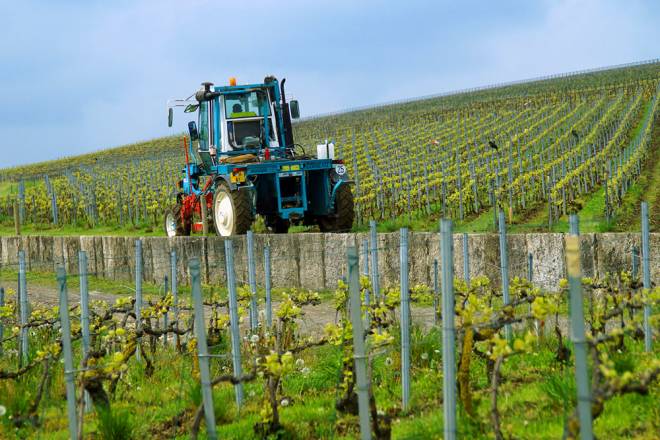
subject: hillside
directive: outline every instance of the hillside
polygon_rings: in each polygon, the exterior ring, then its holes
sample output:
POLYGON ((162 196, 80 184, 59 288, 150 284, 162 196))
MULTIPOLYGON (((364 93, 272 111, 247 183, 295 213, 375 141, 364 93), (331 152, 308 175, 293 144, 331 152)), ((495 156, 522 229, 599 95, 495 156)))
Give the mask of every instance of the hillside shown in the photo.
MULTIPOLYGON (((578 211, 586 230, 638 230, 639 200, 648 198, 654 214, 658 209, 658 105, 660 62, 650 63, 574 74, 407 101, 312 118, 298 122, 294 126, 296 140, 310 152, 319 140, 334 139, 354 181, 357 219, 354 229, 362 229, 369 219, 376 219, 385 230, 405 225, 421 230, 434 230, 441 215, 453 217, 459 230, 480 231, 493 229, 494 206, 504 208, 514 231, 564 230, 566 213, 578 211)), ((54 161, 0 170, 0 233, 13 232, 13 205, 18 201, 24 232, 79 233, 99 231, 106 233, 160 233, 162 210, 170 205, 183 160, 180 137, 167 137, 54 161)))

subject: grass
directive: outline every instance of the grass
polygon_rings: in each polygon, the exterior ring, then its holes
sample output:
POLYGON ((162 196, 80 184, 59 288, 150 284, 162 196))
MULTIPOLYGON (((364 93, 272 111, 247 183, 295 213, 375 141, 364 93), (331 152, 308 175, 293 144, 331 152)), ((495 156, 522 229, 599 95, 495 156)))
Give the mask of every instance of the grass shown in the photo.
MULTIPOLYGON (((145 377, 144 364, 131 360, 128 371, 121 380, 111 403, 112 412, 104 414, 94 411, 85 416, 84 427, 86 433, 100 439, 129 438, 187 438, 194 409, 201 401, 199 386, 192 374, 191 356, 160 347, 153 359, 156 369, 152 377, 145 377)), ((552 347, 554 340, 548 339, 531 354, 514 356, 503 364, 499 405, 505 437, 513 436, 523 439, 552 439, 561 437, 565 416, 573 410, 575 389, 571 369, 562 370, 554 361, 552 347)), ((440 439, 443 431, 441 363, 434 356, 439 335, 416 332, 412 338, 413 351, 432 351, 428 360, 413 355, 411 409, 406 413, 400 413, 400 378, 398 373, 399 357, 396 351, 382 354, 375 359, 372 374, 376 399, 380 409, 396 411, 392 427, 392 439, 440 439), (393 359, 393 368, 384 362, 389 356, 393 359)), ((298 371, 289 375, 283 383, 283 393, 289 397, 290 405, 281 408, 282 439, 357 439, 357 417, 339 414, 334 407, 341 355, 337 347, 324 346, 306 352, 302 357, 311 370, 307 376, 298 371)), ((606 403, 604 414, 595 421, 595 434, 600 438, 616 439, 631 438, 656 438, 660 414, 660 389, 656 383, 647 396, 629 395, 616 397, 606 403)), ((218 437, 225 439, 258 439, 253 427, 257 420, 264 387, 256 382, 245 385, 245 404, 239 411, 235 404, 232 385, 219 385, 213 391, 218 437)), ((53 376, 40 415, 44 424, 34 428, 27 426, 15 429, 8 417, 0 417, 0 438, 67 438, 63 375, 60 371, 53 376)), ((493 438, 489 421, 490 401, 489 382, 485 375, 485 362, 474 357, 470 374, 474 393, 476 419, 461 413, 458 420, 459 437, 480 439, 493 438)), ((27 409, 41 372, 37 370, 18 381, 0 381, 0 404, 7 405, 9 415, 27 409)), ((627 345, 636 361, 658 355, 657 351, 650 355, 643 353, 639 342, 628 340, 627 345)), ((230 369, 229 359, 215 359, 212 363, 212 376, 230 369)), ((16 358, 4 357, 0 362, 0 369, 11 367, 16 358)), ((80 351, 77 341, 73 349, 80 351)))
MULTIPOLYGON (((131 226, 99 226, 90 228, 80 225, 64 225, 60 226, 54 225, 25 225, 21 227, 21 235, 52 236, 133 236, 137 237, 154 236, 165 236, 164 231, 159 227, 145 225, 131 226)), ((0 224, 0 236, 11 236, 15 235, 15 229, 13 223, 0 224)))

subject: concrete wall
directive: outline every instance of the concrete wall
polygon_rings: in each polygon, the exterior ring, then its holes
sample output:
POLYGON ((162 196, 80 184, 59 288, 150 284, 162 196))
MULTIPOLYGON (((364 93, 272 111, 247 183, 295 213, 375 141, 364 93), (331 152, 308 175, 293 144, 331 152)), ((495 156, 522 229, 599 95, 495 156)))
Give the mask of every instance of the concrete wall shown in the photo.
MULTIPOLYGON (((346 247, 355 240, 361 244, 368 234, 331 234, 308 233, 281 235, 255 235, 257 282, 263 286, 263 247, 267 244, 271 249, 273 287, 297 286, 312 289, 334 289, 337 280, 346 274, 346 247)), ((135 272, 135 238, 119 237, 88 237, 0 236, 0 266, 17 265, 19 248, 26 251, 28 270, 50 270, 62 262, 69 273, 78 273, 78 250, 87 251, 90 272, 109 279, 133 281, 135 272)), ((143 237, 144 281, 161 282, 170 269, 169 251, 176 250, 178 257, 178 277, 183 284, 189 281, 185 263, 192 257, 200 257, 204 281, 213 284, 223 283, 226 278, 224 239, 219 237, 143 237)), ((527 277, 527 254, 532 253, 534 261, 534 281, 544 288, 553 289, 565 274, 564 235, 553 233, 512 234, 507 237, 510 270, 511 276, 527 277)), ((641 249, 640 234, 617 233, 581 234, 582 267, 584 276, 601 276, 607 273, 631 268, 633 244, 641 249)), ((439 259, 439 233, 411 233, 409 237, 410 259, 410 283, 432 284, 434 259, 439 259)), ((470 276, 487 275, 497 286, 501 281, 499 265, 499 242, 496 234, 469 234, 470 276)), ((396 284, 399 278, 399 233, 381 233, 378 238, 381 286, 396 284)), ((234 237, 236 277, 239 283, 248 283, 246 237, 234 237)), ((651 234, 651 278, 656 281, 660 275, 659 255, 660 234, 651 234)), ((454 268, 456 276, 463 277, 463 236, 458 234, 454 236, 454 268)))

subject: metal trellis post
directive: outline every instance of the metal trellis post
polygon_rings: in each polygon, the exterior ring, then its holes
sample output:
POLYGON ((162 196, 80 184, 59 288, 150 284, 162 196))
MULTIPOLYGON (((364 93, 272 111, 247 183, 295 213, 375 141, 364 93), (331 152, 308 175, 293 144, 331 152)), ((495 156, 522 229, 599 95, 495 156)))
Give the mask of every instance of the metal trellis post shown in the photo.
POLYGON ((380 295, 379 277, 378 266, 378 239, 376 227, 376 222, 371 219, 370 224, 371 260, 371 281, 372 289, 374 297, 374 301, 378 302, 380 295))
POLYGON ((452 223, 450 219, 442 219, 441 224, 441 241, 440 246, 442 270, 442 295, 443 355, 442 361, 443 365, 443 402, 444 424, 444 440, 456 440, 456 389, 455 366, 455 337, 454 314, 453 263, 453 250, 452 223))
POLYGON ((60 265, 57 269, 57 279, 59 287, 59 305, 60 323, 62 335, 62 349, 64 357, 64 369, 67 403, 68 422, 70 437, 73 440, 77 439, 78 435, 76 407, 75 380, 75 375, 72 352, 69 316, 66 279, 66 275, 64 267, 60 265))
MULTIPOLYGON (((500 262, 502 282, 502 290, 504 305, 508 305, 510 301, 509 294, 508 253, 507 248, 505 218, 504 213, 501 209, 498 216, 499 230, 500 262)), ((505 336, 507 341, 511 342, 512 333, 510 324, 505 324, 505 336)))
MULTIPOLYGON (((232 347, 232 356, 234 376, 239 378, 242 374, 239 325, 236 284, 235 280, 233 242, 230 240, 225 240, 226 271, 229 295, 229 307, 232 347)), ((240 409, 243 399, 243 388, 241 383, 234 385, 235 389, 236 404, 240 409)))
POLYGON ((439 322, 438 306, 439 292, 439 274, 438 259, 434 259, 433 270, 434 276, 433 280, 434 292, 433 303, 434 321, 434 325, 437 326, 439 322))
POLYGON ((401 305, 400 309, 401 337, 401 365, 402 395, 402 408, 405 412, 408 408, 410 395, 410 303, 408 253, 408 229, 403 227, 400 231, 400 293, 401 305))
POLYGON ((354 358, 356 374, 356 384, 357 388, 360 430, 360 436, 361 440, 371 440, 371 432, 369 408, 369 386, 367 376, 367 359, 361 313, 360 287, 358 263, 358 255, 355 246, 348 247, 348 269, 350 300, 350 314, 353 330, 353 338, 354 358))
POLYGON ((264 270, 265 284, 266 306, 266 320, 268 328, 272 327, 272 309, 271 286, 271 265, 270 248, 267 244, 264 248, 264 270))
POLYGON ((470 279, 469 258, 469 245, 468 247, 469 241, 468 234, 463 232, 463 263, 464 279, 468 287, 470 287, 470 279))
MULTIPOLYGON (((80 313, 82 340, 82 356, 85 357, 89 351, 90 347, 89 309, 88 281, 87 272, 88 268, 87 255, 86 251, 79 251, 79 277, 80 299, 80 313)), ((91 398, 86 390, 84 394, 85 406, 85 410, 88 411, 91 409, 91 398)))
POLYGON ((250 305, 250 327, 253 333, 257 330, 258 324, 257 296, 256 277, 254 250, 254 236, 251 230, 247 232, 247 245, 248 267, 248 275, 251 294, 250 305))
POLYGON ((20 339, 21 355, 20 359, 22 363, 21 365, 27 365, 29 361, 29 353, 28 330, 27 326, 29 313, 29 307, 27 291, 26 272, 25 251, 20 249, 18 253, 19 261, 19 294, 20 316, 21 325, 20 334, 20 339))
POLYGON ((204 413, 206 424, 208 438, 213 440, 217 438, 212 390, 209 365, 209 357, 206 336, 206 328, 204 316, 204 309, 201 289, 200 266, 199 258, 194 257, 189 260, 189 266, 194 306, 195 331, 197 342, 197 346, 201 383, 204 413))
POLYGON ((593 436, 592 428, 591 395, 588 371, 587 352, 587 344, 585 334, 582 288, 581 283, 581 273, 578 216, 574 214, 569 217, 570 227, 570 233, 566 239, 566 255, 570 297, 571 338, 575 348, 575 370, 578 404, 578 414, 580 426, 580 435, 582 440, 591 440, 593 436))
MULTIPOLYGON (((142 328, 141 318, 142 298, 142 243, 140 239, 137 239, 135 243, 135 296, 135 304, 134 308, 136 323, 136 328, 139 332, 142 328)), ((141 342, 141 338, 138 337, 136 351, 136 360, 141 361, 141 354, 140 350, 141 342)))
MULTIPOLYGON (((641 206, 642 238, 642 253, 643 285, 644 289, 651 289, 650 266, 650 231, 649 224, 648 203, 643 201, 641 206)), ((645 351, 650 353, 652 346, 652 330, 650 324, 651 306, 647 303, 644 307, 644 322, 645 344, 645 351)))
MULTIPOLYGON (((171 277, 170 278, 171 286, 171 290, 173 297, 174 327, 178 331, 179 312, 178 297, 177 274, 177 255, 175 250, 172 250, 170 254, 171 277)), ((179 336, 175 331, 174 336, 174 341, 175 347, 179 348, 179 336)))

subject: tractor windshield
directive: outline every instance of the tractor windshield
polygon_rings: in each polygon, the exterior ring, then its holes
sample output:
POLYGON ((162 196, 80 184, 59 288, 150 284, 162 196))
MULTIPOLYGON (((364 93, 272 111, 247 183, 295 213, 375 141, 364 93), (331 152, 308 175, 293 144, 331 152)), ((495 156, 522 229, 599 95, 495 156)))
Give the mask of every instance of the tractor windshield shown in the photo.
POLYGON ((232 94, 225 95, 225 110, 227 119, 236 119, 262 117, 270 114, 270 106, 267 98, 267 94, 263 91, 258 90, 249 92, 232 94))

